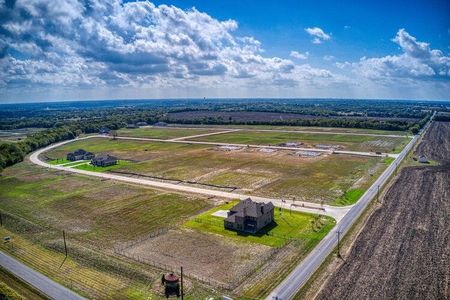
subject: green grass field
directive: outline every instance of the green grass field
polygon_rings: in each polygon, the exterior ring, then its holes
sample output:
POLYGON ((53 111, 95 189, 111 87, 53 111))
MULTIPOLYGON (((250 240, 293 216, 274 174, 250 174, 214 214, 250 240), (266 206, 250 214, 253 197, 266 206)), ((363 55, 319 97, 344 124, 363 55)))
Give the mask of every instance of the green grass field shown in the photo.
POLYGON ((58 165, 71 163, 71 161, 70 161, 65 158, 56 158, 58 159, 54 159, 47 161, 45 161, 49 164, 54 165, 58 165))
POLYGON ((142 128, 130 129, 121 129, 117 131, 118 136, 139 137, 161 139, 169 139, 189 136, 202 134, 209 133, 217 131, 217 130, 206 128, 193 129, 183 128, 169 128, 141 127, 142 128))
POLYGON ((278 145, 285 142, 302 142, 305 146, 314 147, 318 144, 337 145, 342 146, 344 149, 354 151, 369 151, 374 152, 379 151, 388 153, 393 152, 400 152, 409 140, 408 138, 363 136, 359 135, 333 134, 322 134, 287 132, 273 132, 251 131, 240 131, 216 135, 195 138, 196 141, 235 143, 237 144, 278 145))
POLYGON ((255 234, 246 234, 235 231, 225 229, 223 225, 223 218, 214 216, 211 214, 219 210, 228 210, 238 202, 234 201, 214 208, 186 222, 185 226, 189 228, 233 238, 242 242, 247 242, 258 243, 273 247, 280 247, 286 244, 290 239, 311 240, 320 241, 335 224, 335 220, 324 216, 320 217, 310 214, 302 213, 285 209, 275 208, 274 223, 268 226, 260 232, 255 234))

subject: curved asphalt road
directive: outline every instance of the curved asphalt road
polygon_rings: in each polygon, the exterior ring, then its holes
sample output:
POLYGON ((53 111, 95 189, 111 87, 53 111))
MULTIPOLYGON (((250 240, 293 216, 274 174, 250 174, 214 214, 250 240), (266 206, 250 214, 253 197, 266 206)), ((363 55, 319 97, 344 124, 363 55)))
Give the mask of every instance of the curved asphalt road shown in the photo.
POLYGON ((22 263, 0 251, 0 265, 14 275, 30 285, 51 299, 60 300, 64 299, 71 300, 83 300, 85 299, 67 288, 59 284, 38 272, 30 268, 22 263))
POLYGON ((430 120, 421 132, 412 139, 394 161, 382 174, 366 192, 355 205, 354 204, 345 215, 327 235, 291 273, 285 278, 283 282, 270 293, 266 300, 285 300, 292 299, 298 291, 307 281, 319 267, 337 245, 338 230, 341 236, 346 234, 356 220, 362 213, 372 199, 376 197, 378 191, 378 187, 382 187, 389 179, 397 167, 400 163, 414 146, 420 137, 428 128, 431 122, 430 120))

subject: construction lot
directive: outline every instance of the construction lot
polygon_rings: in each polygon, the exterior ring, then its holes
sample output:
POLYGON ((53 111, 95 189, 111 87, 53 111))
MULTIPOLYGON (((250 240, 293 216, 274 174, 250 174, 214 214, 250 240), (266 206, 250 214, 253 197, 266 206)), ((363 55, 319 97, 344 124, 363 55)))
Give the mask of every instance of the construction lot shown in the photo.
MULTIPOLYGON (((307 255, 336 223, 332 218, 290 210, 287 206, 275 211, 275 225, 258 235, 241 235, 223 228, 222 219, 212 215, 219 210, 227 210, 234 202, 226 199, 164 189, 158 189, 34 166, 29 162, 23 162, 5 170, 0 181, 0 209, 9 213, 1 234, 14 236, 14 249, 5 244, 1 248, 84 295, 99 299, 112 298, 159 299, 152 286, 163 272, 177 270, 182 264, 191 287, 186 299, 202 299, 207 295, 222 294, 259 299, 267 295, 299 261, 307 255), (59 268, 65 257, 61 231, 68 233, 69 259, 59 268)), ((159 128, 152 133, 153 128, 141 128, 147 136, 167 141, 119 139, 108 137, 94 137, 65 144, 42 154, 39 158, 53 165, 62 165, 70 168, 129 176, 249 195, 289 199, 342 206, 353 204, 391 162, 391 158, 361 155, 333 154, 329 151, 322 152, 233 146, 220 146, 174 142, 168 140, 221 132, 225 129, 175 129, 159 128), (68 163, 65 159, 67 153, 80 148, 97 153, 107 153, 119 158, 119 165, 105 168, 89 166, 88 162, 68 163)), ((199 138, 224 137, 232 132, 204 136, 199 138)), ((320 143, 335 145, 336 140, 327 140, 322 137, 320 143)), ((350 141, 356 145, 371 141, 365 139, 350 141)), ((140 136, 140 129, 129 129, 140 136)), ((292 142, 289 136, 279 141, 292 142)))
MULTIPOLYGON (((70 143, 46 153, 47 159, 64 158, 67 152, 80 148, 97 153, 108 153, 130 163, 114 167, 114 173, 132 176, 139 176, 172 182, 260 196, 299 200, 318 203, 344 205, 353 204, 361 194, 386 167, 391 160, 379 157, 374 157, 289 150, 271 150, 245 147, 229 148, 205 145, 117 139, 94 138, 70 143)), ((221 134, 214 137, 221 137, 227 134, 221 134)))
POLYGON ((196 141, 232 143, 243 144, 272 145, 278 145, 291 142, 296 143, 303 147, 310 148, 317 148, 341 150, 378 152, 391 153, 400 152, 403 147, 409 140, 408 138, 378 136, 362 135, 336 134, 320 134, 292 132, 280 132, 243 130, 216 135, 195 138, 196 141))
POLYGON ((364 228, 359 234, 348 255, 345 255, 339 267, 325 283, 316 299, 450 299, 450 271, 450 219, 450 171, 449 160, 450 138, 450 123, 434 122, 412 156, 407 159, 412 160, 413 156, 425 155, 429 158, 439 162, 440 166, 410 167, 403 168, 395 182, 389 189, 381 205, 369 218, 364 228))

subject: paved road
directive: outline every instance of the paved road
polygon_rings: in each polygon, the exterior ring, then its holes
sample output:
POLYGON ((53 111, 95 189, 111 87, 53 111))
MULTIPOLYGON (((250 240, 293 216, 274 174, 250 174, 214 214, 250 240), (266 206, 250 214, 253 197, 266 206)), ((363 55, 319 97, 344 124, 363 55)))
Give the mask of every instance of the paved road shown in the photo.
POLYGON ((240 130, 234 129, 229 129, 231 130, 219 131, 208 133, 200 134, 189 136, 180 137, 178 138, 174 138, 167 141, 175 141, 186 140, 195 138, 208 136, 215 135, 223 134, 228 133, 239 131, 240 130))
MULTIPOLYGON (((283 282, 272 291, 266 300, 274 300, 272 299, 285 300, 292 299, 298 291, 307 281, 319 267, 337 245, 338 231, 342 237, 351 227, 356 220, 362 213, 372 199, 376 197, 378 191, 378 187, 382 187, 387 182, 398 166, 408 153, 414 146, 420 137, 420 135, 416 135, 405 147, 401 153, 397 157, 394 161, 382 174, 366 192, 355 205, 353 205, 337 224, 328 234, 291 273, 287 276, 283 282)), ((428 128, 430 123, 429 121, 420 134, 423 134, 428 128)))
POLYGON ((47 277, 36 271, 28 267, 22 263, 0 251, 0 265, 14 275, 27 283, 51 299, 59 300, 63 299, 74 300, 81 300, 85 299, 72 291, 57 283, 47 277))
POLYGON ((74 141, 98 137, 99 136, 89 136, 87 137, 61 142, 38 150, 30 155, 30 161, 38 165, 49 168, 81 174, 91 176, 131 183, 172 190, 189 193, 199 194, 229 199, 245 199, 249 197, 258 202, 271 202, 276 206, 291 209, 297 211, 320 214, 330 216, 338 221, 346 214, 350 207, 337 207, 308 202, 285 200, 273 198, 269 198, 216 190, 171 183, 148 179, 135 178, 126 176, 75 169, 68 167, 57 165, 51 165, 38 159, 40 154, 49 150, 74 141))
MULTIPOLYGON (((292 147, 276 146, 264 145, 244 144, 226 143, 216 142, 194 141, 189 140, 169 139, 165 140, 161 139, 119 136, 121 137, 116 137, 117 139, 130 140, 146 141, 157 142, 176 143, 191 144, 208 145, 215 146, 231 146, 242 147, 261 148, 283 150, 304 151, 321 152, 319 153, 338 154, 351 155, 373 157, 383 157, 387 156, 395 158, 399 154, 393 154, 387 153, 377 154, 373 152, 350 151, 342 150, 334 150, 315 148, 292 147)), ((98 135, 97 137, 110 138, 110 136, 104 135, 98 135)))

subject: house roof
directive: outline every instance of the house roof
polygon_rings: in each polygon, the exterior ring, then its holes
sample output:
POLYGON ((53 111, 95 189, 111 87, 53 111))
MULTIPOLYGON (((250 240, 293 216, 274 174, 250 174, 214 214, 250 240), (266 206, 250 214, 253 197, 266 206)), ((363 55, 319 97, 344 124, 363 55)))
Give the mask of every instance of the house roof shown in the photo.
POLYGON ((107 155, 103 155, 95 157, 93 160, 98 161, 108 161, 117 160, 117 158, 108 154, 107 155))
POLYGON ((254 217, 258 217, 262 215, 263 215, 263 211, 266 212, 272 210, 274 207, 272 203, 271 202, 267 203, 261 203, 255 202, 248 198, 240 202, 232 208, 231 207, 230 212, 232 213, 227 219, 227 221, 234 221, 234 217, 233 220, 229 219, 230 218, 234 216, 238 216, 243 217, 247 216, 254 217))
POLYGON ((78 149, 74 151, 69 153, 69 154, 71 153, 75 155, 83 155, 87 153, 84 149, 78 149))

